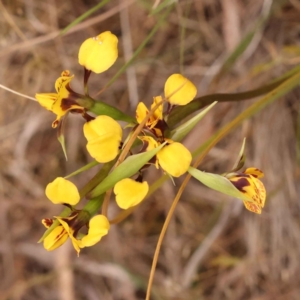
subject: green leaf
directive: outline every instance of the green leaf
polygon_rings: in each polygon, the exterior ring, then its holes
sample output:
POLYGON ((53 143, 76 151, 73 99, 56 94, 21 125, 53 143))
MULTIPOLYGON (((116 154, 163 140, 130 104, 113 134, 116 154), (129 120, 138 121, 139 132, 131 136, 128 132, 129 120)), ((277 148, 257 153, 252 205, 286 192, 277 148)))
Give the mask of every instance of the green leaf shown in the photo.
POLYGON ((215 101, 209 106, 205 109, 203 110, 195 116, 184 123, 175 129, 171 132, 171 139, 175 141, 180 142, 196 125, 208 112, 215 104, 216 106, 217 101, 215 101))
POLYGON ((88 181, 84 187, 80 189, 80 197, 82 198, 86 196, 86 194, 93 190, 95 187, 107 177, 110 171, 116 162, 117 160, 117 158, 114 160, 104 164, 103 165, 102 167, 92 179, 88 181))
POLYGON ((104 193, 115 185, 116 183, 125 178, 129 178, 138 172, 151 158, 155 156, 158 152, 165 144, 165 143, 150 151, 130 156, 122 163, 109 174, 88 196, 89 198, 93 198, 98 196, 104 193))
POLYGON ((258 88, 251 90, 239 93, 219 93, 207 95, 202 96, 195 99, 188 104, 184 106, 178 106, 173 109, 169 115, 167 123, 170 129, 174 129, 184 118, 188 116, 192 113, 207 106, 215 101, 222 102, 230 102, 241 101, 251 99, 265 94, 270 92, 278 87, 282 84, 300 71, 300 66, 297 66, 272 82, 258 88))
POLYGON ((192 167, 191 166, 188 170, 188 171, 193 177, 208 187, 214 190, 218 191, 222 193, 242 200, 250 201, 252 200, 247 197, 234 186, 227 178, 217 174, 203 172, 199 170, 192 167))
POLYGON ((95 161, 93 161, 75 171, 68 175, 64 177, 66 179, 74 176, 90 169, 94 167, 95 166, 99 165, 99 162, 95 161))
POLYGON ((277 87, 271 91, 266 95, 262 98, 254 103, 244 111, 237 116, 236 118, 226 125, 212 136, 202 145, 192 153, 194 157, 199 154, 205 151, 209 148, 216 144, 224 136, 229 132, 233 130, 245 120, 251 117, 260 111, 265 107, 289 92, 297 86, 299 85, 300 79, 300 69, 298 69, 297 72, 287 79, 277 87))
POLYGON ((126 121, 124 122, 132 123, 136 123, 136 119, 124 113, 118 109, 112 106, 101 101, 98 101, 91 98, 94 102, 93 106, 89 108, 89 111, 94 113, 99 116, 100 115, 105 115, 109 116, 115 120, 126 121))

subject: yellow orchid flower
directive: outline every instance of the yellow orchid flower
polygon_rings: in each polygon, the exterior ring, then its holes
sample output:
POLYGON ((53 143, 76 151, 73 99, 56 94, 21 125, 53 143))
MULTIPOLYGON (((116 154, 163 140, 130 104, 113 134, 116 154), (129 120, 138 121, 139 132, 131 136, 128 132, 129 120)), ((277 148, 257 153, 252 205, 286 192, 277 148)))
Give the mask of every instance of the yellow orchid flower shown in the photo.
POLYGON ((114 192, 116 196, 116 201, 119 207, 123 209, 127 209, 133 206, 137 205, 145 198, 147 194, 149 189, 149 185, 146 181, 140 182, 134 180, 129 178, 125 178, 117 183, 114 187, 114 192))
POLYGON ((64 204, 75 205, 79 202, 80 198, 80 196, 77 187, 70 181, 61 177, 57 177, 54 181, 48 184, 45 191, 46 195, 51 202, 55 204, 64 204))
POLYGON ((121 142, 122 138, 122 129, 120 125, 115 120, 110 117, 105 115, 102 115, 97 117, 93 120, 86 123, 83 128, 85 136, 88 142, 87 145, 87 149, 91 157, 95 158, 98 162, 103 163, 108 162, 114 159, 118 155, 121 142))
MULTIPOLYGON (((163 139, 169 143, 161 149, 156 155, 156 159, 155 164, 158 169, 159 165, 164 171, 174 177, 179 177, 185 173, 188 169, 192 160, 192 156, 189 150, 183 145, 181 143, 175 142, 169 139, 163 139)), ((159 146, 160 142, 155 141, 152 137, 148 136, 139 137, 143 142, 147 152, 159 146)))
MULTIPOLYGON (((162 104, 158 106, 158 107, 154 112, 152 116, 147 120, 146 125, 148 127, 151 129, 155 127, 159 120, 163 120, 163 106, 162 104)), ((138 123, 140 124, 149 112, 149 111, 146 106, 143 102, 139 102, 136 111, 136 118, 138 123)), ((156 96, 158 97, 153 97, 153 102, 151 106, 151 110, 152 109, 159 103, 162 102, 162 97, 160 96, 156 96)))
POLYGON ((164 90, 165 96, 170 104, 175 105, 185 105, 192 101, 195 97, 197 93, 197 89, 195 85, 189 80, 180 74, 172 74, 167 80, 165 84, 164 90))
POLYGON ((71 76, 69 71, 67 70, 62 72, 60 77, 56 80, 55 87, 57 93, 37 93, 35 96, 41 106, 57 115, 56 120, 52 123, 52 127, 56 128, 59 122, 64 115, 68 112, 73 110, 74 111, 84 112, 86 110, 75 101, 78 96, 78 94, 73 91, 70 87, 70 83, 74 76, 74 75, 71 76))
POLYGON ((85 67, 85 69, 92 71, 98 74, 104 72, 112 66, 116 60, 118 56, 118 38, 113 34, 109 31, 107 31, 102 33, 95 37, 90 38, 84 41, 79 50, 78 58, 79 60, 79 64, 85 67))
POLYGON ((243 193, 243 195, 248 197, 250 201, 243 200, 245 207, 250 211, 259 214, 261 214, 263 208, 265 203, 266 195, 266 191, 264 186, 262 182, 257 178, 261 178, 264 176, 263 172, 258 169, 254 168, 248 168, 242 173, 229 174, 225 176, 230 180, 230 181, 239 191, 243 193))
MULTIPOLYGON (((146 128, 158 137, 162 137, 164 131, 166 127, 166 123, 163 119, 163 104, 160 104, 154 112, 153 115, 150 116, 145 125, 145 129, 146 128)), ((146 106, 143 102, 139 102, 136 111, 136 119, 139 124, 140 124, 147 115, 149 112, 148 108, 146 106)), ((161 96, 155 96, 157 97, 153 97, 153 104, 152 102, 151 109, 153 109, 156 105, 163 101, 161 96)))
MULTIPOLYGON (((80 239, 77 238, 78 232, 85 225, 85 221, 80 220, 78 211, 72 216, 66 218, 56 217, 60 224, 43 240, 44 248, 48 251, 54 250, 64 244, 69 237, 71 240, 73 246, 76 251, 78 256, 80 252, 81 248, 93 246, 101 240, 101 238, 107 234, 110 227, 109 221, 105 216, 101 215, 97 215, 90 219, 88 227, 88 233, 80 239)), ((47 222, 43 222, 44 225, 47 222)))

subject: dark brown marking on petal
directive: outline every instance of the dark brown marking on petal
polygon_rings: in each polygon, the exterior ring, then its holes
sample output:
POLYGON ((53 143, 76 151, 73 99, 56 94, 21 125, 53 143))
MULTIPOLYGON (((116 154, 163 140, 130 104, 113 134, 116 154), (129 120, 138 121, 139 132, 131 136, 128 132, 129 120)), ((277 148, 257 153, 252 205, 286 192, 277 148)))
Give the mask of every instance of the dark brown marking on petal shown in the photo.
POLYGON ((85 112, 85 109, 80 109, 76 108, 78 109, 73 109, 69 112, 71 113, 76 114, 82 114, 82 116, 85 112))
POLYGON ((144 140, 142 140, 143 144, 142 148, 140 149, 140 153, 145 152, 146 152, 147 147, 149 146, 149 142, 144 140))
POLYGON ((249 186, 250 186, 250 185, 249 181, 245 178, 243 177, 239 177, 241 178, 237 178, 239 179, 235 181, 231 181, 234 186, 240 191, 244 193, 246 193, 243 189, 244 187, 249 186))
POLYGON ((257 205, 253 203, 248 201, 244 201, 244 204, 247 209, 252 212, 259 214, 261 214, 261 210, 260 206, 257 205))
POLYGON ((66 232, 66 231, 62 225, 60 225, 61 227, 61 232, 59 233, 58 234, 55 238, 54 240, 57 241, 61 239, 62 237, 66 232))
POLYGON ((58 126, 59 122, 59 120, 55 120, 52 124, 52 128, 56 128, 58 126))
POLYGON ((76 92, 71 88, 70 83, 67 83, 65 87, 66 89, 69 93, 69 97, 74 99, 79 98, 83 97, 81 96, 83 95, 76 92))
POLYGON ((66 111, 71 109, 72 107, 72 106, 76 105, 78 106, 77 102, 71 99, 65 98, 63 99, 62 99, 61 103, 61 107, 63 111, 66 111))
POLYGON ((158 120, 158 121, 154 128, 153 129, 156 136, 159 137, 164 135, 163 133, 168 129, 168 125, 167 124, 164 120, 158 120))
POLYGON ((42 220, 42 224, 47 228, 49 228, 53 223, 53 219, 49 218, 45 218, 42 220))

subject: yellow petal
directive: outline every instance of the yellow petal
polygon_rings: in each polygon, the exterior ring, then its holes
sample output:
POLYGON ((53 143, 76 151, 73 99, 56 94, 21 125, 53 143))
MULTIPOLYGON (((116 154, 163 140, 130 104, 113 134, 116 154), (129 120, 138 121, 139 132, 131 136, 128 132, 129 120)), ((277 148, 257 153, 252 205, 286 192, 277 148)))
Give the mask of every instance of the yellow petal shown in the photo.
POLYGON ((251 168, 247 168, 243 173, 251 175, 257 178, 262 178, 264 177, 264 173, 260 170, 256 168, 252 167, 251 168))
POLYGON ((88 141, 87 146, 88 153, 99 162, 102 163, 108 162, 114 159, 118 154, 121 141, 122 137, 122 129, 120 125, 113 119, 111 117, 102 115, 97 117, 96 119, 86 123, 84 126, 84 135, 88 141))
POLYGON ((196 95, 197 94, 197 90, 195 85, 190 81, 186 78, 180 74, 172 74, 167 80, 164 88, 165 96, 171 104, 176 105, 185 105, 192 101, 196 95))
MULTIPOLYGON (((79 256, 80 250, 79 243, 81 242, 75 238, 74 235, 74 230, 70 227, 68 223, 61 218, 60 217, 56 217, 56 218, 60 223, 63 227, 67 234, 71 240, 73 246, 76 251, 78 256, 79 256)), ((70 218, 68 219, 72 219, 76 217, 77 216, 74 216, 70 218)))
POLYGON ((231 178, 230 179, 230 180, 238 190, 239 190, 245 195, 249 198, 250 201, 244 201, 244 204, 246 208, 252 212, 260 214, 263 207, 264 207, 266 196, 266 192, 265 188, 263 184, 260 180, 255 177, 251 175, 242 175, 231 178))
POLYGON ((57 92, 57 99, 53 104, 52 108, 52 112, 57 115, 57 119, 58 121, 69 111, 73 109, 84 109, 79 105, 73 100, 68 99, 69 95, 70 97, 70 92, 68 88, 68 85, 70 82, 74 77, 74 75, 71 76, 69 71, 67 70, 62 72, 61 76, 57 79, 55 84, 55 88, 57 92))
POLYGON ((112 135, 117 135, 118 137, 122 137, 122 129, 118 122, 117 122, 113 119, 111 117, 104 115, 102 115, 97 117, 93 120, 86 123, 85 122, 84 129, 84 134, 87 140, 89 141, 97 138, 108 133, 112 135))
POLYGON ((59 204, 66 203, 71 205, 75 205, 79 202, 80 198, 80 196, 77 187, 71 182, 61 177, 58 177, 52 182, 47 185, 45 193, 49 200, 53 202, 55 204, 59 204))
MULTIPOLYGON (((162 120, 163 118, 163 105, 161 105, 163 104, 159 105, 157 109, 155 110, 153 115, 154 119, 155 121, 156 119, 156 124, 158 120, 162 120)), ((151 105, 151 109, 153 109, 158 103, 162 102, 162 98, 161 96, 157 96, 153 98, 153 104, 151 105)))
POLYGON ((51 251, 54 250, 59 247, 66 242, 67 238, 68 238, 68 234, 64 228, 63 226, 59 225, 44 239, 43 243, 44 247, 47 251, 51 251))
POLYGON ((80 48, 78 57, 80 65, 84 66, 88 70, 90 70, 96 73, 101 73, 105 71, 113 65, 116 60, 118 56, 118 47, 117 49, 118 40, 116 36, 109 31, 107 31, 102 33, 95 37, 87 39, 88 40, 84 41, 80 48))
POLYGON ((192 156, 189 150, 184 146, 181 143, 175 142, 171 144, 164 147, 157 153, 157 157, 159 164, 163 170, 167 172, 169 174, 174 177, 178 177, 184 174, 188 169, 192 160, 192 156))
POLYGON ((145 181, 141 183, 129 178, 127 178, 120 181, 116 184, 114 188, 114 192, 116 196, 116 201, 119 207, 123 209, 127 209, 140 203, 146 196, 148 192, 149 188, 148 183, 145 181))
POLYGON ((55 84, 55 88, 58 94, 63 98, 67 98, 68 94, 69 96, 69 92, 66 88, 66 87, 71 81, 74 77, 74 75, 70 75, 70 72, 67 70, 66 70, 62 72, 60 77, 56 80, 55 84))
POLYGON ((139 102, 137 106, 136 113, 136 119, 139 124, 143 121, 149 111, 146 106, 143 102, 139 102))
POLYGON ((43 219, 42 219, 41 223, 47 228, 51 228, 50 227, 53 223, 53 219, 47 218, 43 219))
POLYGON ((245 208, 250 211, 254 213, 261 214, 262 210, 262 208, 258 205, 252 202, 248 201, 243 201, 245 208))
POLYGON ((54 93, 37 93, 35 96, 35 97, 38 101, 41 106, 46 109, 50 111, 52 111, 52 107, 54 103, 57 99, 58 95, 54 93))
POLYGON ((80 244, 79 244, 81 248, 86 247, 92 246, 99 242, 103 236, 107 234, 110 227, 109 221, 108 220, 105 216, 101 215, 98 215, 94 217, 89 221, 89 227, 88 234, 81 239, 80 244))
POLYGON ((73 235, 69 235, 69 236, 71 239, 72 244, 74 248, 77 253, 77 256, 79 256, 80 250, 80 245, 81 241, 76 239, 73 235))
POLYGON ((149 151, 150 151, 158 147, 158 142, 156 140, 149 136, 139 136, 141 137, 137 137, 145 144, 143 145, 147 148, 144 150, 149 151))
MULTIPOLYGON (((151 129, 154 128, 158 121, 163 119, 163 106, 161 103, 154 112, 149 118, 146 123, 145 126, 151 129)), ((149 112, 149 111, 143 102, 139 102, 136 111, 136 118, 138 123, 140 124, 145 118, 149 112)), ((153 104, 151 105, 151 109, 153 109, 158 103, 162 101, 162 96, 158 96, 153 98, 153 104)), ((160 129, 158 133, 161 133, 160 129)))

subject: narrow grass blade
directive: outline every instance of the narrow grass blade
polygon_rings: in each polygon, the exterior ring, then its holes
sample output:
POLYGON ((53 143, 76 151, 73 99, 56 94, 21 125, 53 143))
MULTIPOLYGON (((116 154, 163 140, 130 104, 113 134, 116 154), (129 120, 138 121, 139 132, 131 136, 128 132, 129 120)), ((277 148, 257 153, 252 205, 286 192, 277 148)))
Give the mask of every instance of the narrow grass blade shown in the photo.
POLYGON ((60 34, 62 35, 64 34, 70 29, 74 26, 81 22, 87 18, 92 14, 101 8, 111 0, 102 0, 102 1, 89 10, 87 11, 77 18, 66 27, 62 30, 60 34))
POLYGON ((161 16, 156 24, 145 39, 143 41, 134 53, 130 60, 127 61, 113 77, 106 85, 105 87, 107 88, 108 87, 128 68, 128 66, 132 64, 132 63, 144 48, 146 45, 151 39, 157 31, 162 25, 165 21, 166 18, 170 12, 173 7, 173 5, 170 5, 164 14, 161 16))

